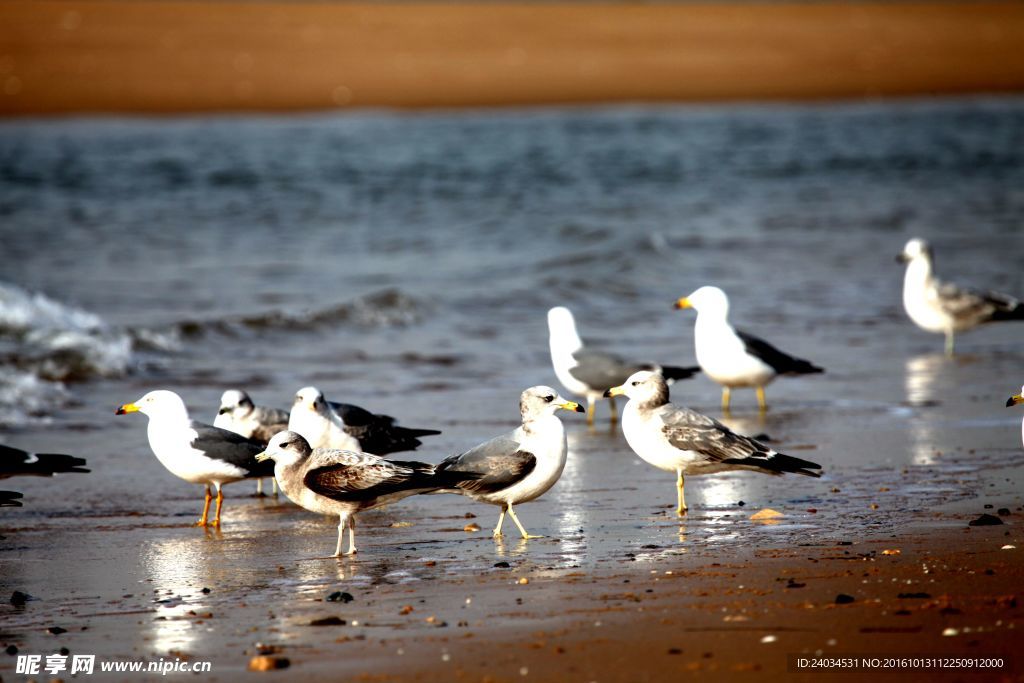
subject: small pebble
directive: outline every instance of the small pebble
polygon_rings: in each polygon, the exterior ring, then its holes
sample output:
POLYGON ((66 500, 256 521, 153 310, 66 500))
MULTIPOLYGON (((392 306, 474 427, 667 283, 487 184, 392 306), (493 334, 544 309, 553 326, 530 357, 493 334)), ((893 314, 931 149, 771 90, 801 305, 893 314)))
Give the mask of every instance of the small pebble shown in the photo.
POLYGON ((526 577, 521 577, 518 581, 519 586, 520 585, 525 585, 529 583, 529 579, 526 577))
POLYGON ((847 604, 851 603, 855 601, 854 597, 847 594, 838 594, 835 599, 835 604, 847 604))
POLYGON ((463 530, 467 532, 477 532, 481 530, 481 528, 478 524, 474 523, 470 523, 464 526, 463 530))
POLYGON ((776 636, 772 635, 766 635, 761 638, 760 642, 764 644, 772 643, 777 640, 776 636))
POLYGON ((496 568, 509 568, 510 564, 506 561, 500 561, 492 565, 496 568))
POLYGON ((1003 521, 999 517, 985 513, 967 523, 970 526, 987 526, 1004 525, 1003 521))
POLYGON ((336 616, 331 616, 329 617, 321 618, 312 620, 309 624, 311 626, 327 626, 344 625, 348 622, 336 616))
POLYGON ((337 591, 332 593, 327 597, 327 601, 334 602, 351 603, 355 598, 348 592, 337 591))
POLYGON ((28 594, 21 591, 15 590, 12 594, 10 601, 11 604, 17 606, 22 606, 31 598, 28 594))
POLYGON ((252 671, 269 671, 287 668, 290 666, 290 659, 283 657, 277 657, 262 655, 258 655, 249 660, 248 669, 252 671))

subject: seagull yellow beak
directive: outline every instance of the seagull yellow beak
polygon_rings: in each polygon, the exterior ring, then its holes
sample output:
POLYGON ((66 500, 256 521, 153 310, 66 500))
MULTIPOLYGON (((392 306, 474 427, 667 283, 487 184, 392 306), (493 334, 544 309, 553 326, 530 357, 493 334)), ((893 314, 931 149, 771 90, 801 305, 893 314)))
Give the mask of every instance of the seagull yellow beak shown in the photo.
POLYGON ((683 309, 692 308, 692 304, 687 297, 682 297, 677 300, 674 305, 674 309, 683 309))
POLYGON ((270 459, 272 457, 265 451, 254 456, 256 461, 261 462, 265 461, 270 459))
POLYGON ((559 404, 559 408, 574 412, 578 412, 582 413, 584 410, 580 404, 570 401, 564 402, 566 403, 559 404))
POLYGON ((128 403, 122 405, 118 407, 115 413, 117 415, 122 415, 137 412, 141 409, 134 403, 128 403))
POLYGON ((1024 394, 1017 394, 1019 395, 1014 395, 1007 399, 1006 403, 1006 407, 1011 407, 1017 404, 1024 403, 1024 394))
POLYGON ((622 385, 610 388, 603 393, 604 397, 609 398, 616 396, 625 395, 625 389, 622 385))

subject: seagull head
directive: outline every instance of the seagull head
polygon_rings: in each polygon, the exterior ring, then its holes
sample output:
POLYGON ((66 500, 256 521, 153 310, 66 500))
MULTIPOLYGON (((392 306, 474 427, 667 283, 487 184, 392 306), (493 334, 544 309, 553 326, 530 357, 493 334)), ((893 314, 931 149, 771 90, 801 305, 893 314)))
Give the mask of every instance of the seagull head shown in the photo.
POLYGON ((552 340, 561 340, 561 343, 577 348, 583 345, 578 333, 573 315, 569 309, 565 307, 559 306, 550 309, 547 314, 549 333, 552 340))
POLYGON ((609 398, 625 394, 630 400, 634 400, 642 404, 664 405, 669 399, 669 391, 665 379, 660 373, 649 371, 638 371, 629 377, 622 385, 611 388, 604 392, 604 396, 609 398))
POLYGON ((931 247, 927 241, 921 238, 911 238, 905 245, 902 252, 897 257, 897 262, 903 263, 907 263, 919 258, 924 258, 930 261, 932 260, 932 251, 931 247))
POLYGON ((239 413, 241 415, 248 413, 255 407, 247 393, 241 390, 230 389, 222 393, 218 415, 239 413))
POLYGON ((137 412, 141 412, 149 417, 176 418, 187 420, 188 416, 187 409, 181 397, 172 391, 166 390, 156 390, 148 393, 131 403, 123 404, 116 410, 116 414, 120 415, 137 412))
POLYGON ((553 415, 557 410, 562 409, 577 412, 584 412, 583 408, 576 402, 569 401, 559 395, 553 388, 546 386, 534 386, 523 391, 520 400, 520 410, 524 423, 548 415, 553 415))
POLYGON ((296 394, 293 405, 293 410, 307 410, 322 415, 326 416, 328 412, 328 406, 325 398, 322 392, 315 387, 309 386, 299 390, 296 394))
POLYGON ((693 308, 700 313, 704 312, 711 313, 719 313, 724 316, 728 313, 729 301, 723 290, 714 286, 703 286, 687 296, 677 300, 673 306, 677 309, 693 308))
POLYGON ((293 431, 283 431, 276 434, 270 441, 264 451, 254 456, 257 461, 273 460, 275 463, 287 466, 296 464, 309 457, 312 451, 311 447, 304 437, 293 431))
POLYGON ((1012 396, 1007 399, 1006 403, 1006 407, 1011 407, 1018 404, 1024 403, 1024 387, 1022 387, 1021 393, 1012 396))

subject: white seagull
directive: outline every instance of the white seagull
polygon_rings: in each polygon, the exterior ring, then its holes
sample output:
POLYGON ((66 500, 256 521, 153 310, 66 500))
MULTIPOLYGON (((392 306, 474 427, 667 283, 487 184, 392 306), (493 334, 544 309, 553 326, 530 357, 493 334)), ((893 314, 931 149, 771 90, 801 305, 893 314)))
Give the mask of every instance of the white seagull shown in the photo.
POLYGON ((762 339, 732 327, 728 320, 729 301, 725 293, 717 287, 703 286, 691 294, 676 301, 675 309, 693 308, 698 312, 694 330, 696 357, 702 371, 713 380, 722 386, 722 410, 728 412, 730 407, 731 389, 745 387, 755 388, 760 411, 766 410, 765 386, 770 383, 779 375, 792 376, 825 372, 808 361, 786 354, 762 339))
POLYGON ((302 435, 313 448, 329 448, 385 455, 396 452, 414 450, 422 444, 418 437, 441 434, 439 430, 407 428, 395 424, 395 418, 387 415, 378 415, 354 405, 326 401, 323 393, 315 387, 303 387, 296 393, 287 428, 302 435))
POLYGON ((934 255, 931 247, 924 239, 914 238, 907 242, 897 260, 907 264, 904 280, 903 295, 903 304, 907 314, 918 327, 925 331, 945 334, 945 351, 948 356, 954 355, 954 333, 969 330, 983 323, 1006 320, 1024 320, 1024 304, 1014 297, 1001 293, 963 288, 951 283, 941 282, 934 273, 934 255))
POLYGON ((341 556, 344 528, 349 528, 349 546, 345 554, 356 554, 354 531, 356 513, 421 493, 427 493, 456 486, 462 482, 462 475, 437 472, 434 465, 417 462, 392 461, 367 453, 321 448, 313 449, 301 435, 292 431, 285 431, 274 436, 263 453, 256 455, 258 461, 273 460, 275 476, 286 496, 296 504, 310 511, 339 517, 338 534, 335 557, 341 556))
MULTIPOLYGON (((596 400, 603 398, 606 389, 620 384, 631 374, 642 369, 659 371, 669 380, 689 379, 700 370, 696 367, 659 366, 652 363, 641 363, 629 361, 613 354, 586 347, 578 334, 573 315, 569 309, 559 306, 548 310, 549 344, 553 367, 559 382, 572 394, 587 398, 587 423, 593 425, 596 400)), ((610 420, 617 421, 618 415, 612 398, 610 420)))
MULTIPOLYGON (((213 423, 215 427, 228 430, 267 444, 275 434, 288 428, 289 413, 283 410, 256 405, 245 391, 230 388, 222 394, 218 411, 213 423)), ((257 479, 257 496, 263 495, 263 479, 257 479)), ((273 495, 277 495, 277 481, 272 479, 273 495)))
POLYGON ((623 431, 629 445, 639 457, 657 468, 677 472, 677 515, 684 516, 687 511, 684 494, 684 476, 739 470, 748 470, 774 475, 790 472, 815 477, 820 476, 821 465, 780 453, 751 438, 737 434, 714 419, 669 402, 669 390, 663 378, 656 373, 641 371, 631 376, 623 385, 609 390, 610 395, 626 395, 629 399, 623 413, 623 431))
POLYGON ((257 463, 255 456, 263 450, 263 444, 229 431, 191 420, 184 402, 176 393, 166 390, 156 390, 148 393, 136 401, 122 405, 115 411, 118 415, 140 412, 149 417, 147 433, 151 449, 161 463, 173 474, 190 483, 205 485, 205 502, 202 515, 196 525, 219 527, 223 499, 222 486, 237 480, 273 476, 273 468, 268 464, 257 463), (208 513, 212 498, 210 485, 215 486, 217 504, 214 522, 208 522, 208 513))
POLYGON ((555 413, 559 409, 584 412, 580 404, 563 399, 552 387, 534 386, 523 391, 520 397, 521 425, 512 431, 483 443, 464 453, 450 457, 437 466, 438 473, 446 473, 461 480, 456 490, 476 500, 502 507, 493 536, 500 537, 505 514, 509 514, 524 539, 540 538, 528 533, 516 516, 513 505, 532 501, 550 489, 558 480, 566 464, 567 442, 564 426, 555 413))

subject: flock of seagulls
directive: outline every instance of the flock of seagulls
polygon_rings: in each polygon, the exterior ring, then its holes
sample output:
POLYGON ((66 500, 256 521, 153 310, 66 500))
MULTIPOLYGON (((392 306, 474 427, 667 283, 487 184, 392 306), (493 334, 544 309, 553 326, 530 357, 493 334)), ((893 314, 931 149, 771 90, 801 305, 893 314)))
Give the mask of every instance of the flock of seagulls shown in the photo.
MULTIPOLYGON (((302 387, 295 395, 290 411, 256 405, 244 390, 225 390, 213 425, 192 420, 182 398, 169 390, 155 390, 117 409, 117 414, 142 413, 148 417, 147 437, 154 455, 174 476, 205 487, 204 509, 196 525, 220 527, 224 485, 247 479, 261 480, 270 476, 291 501, 312 512, 339 517, 336 556, 355 553, 355 516, 360 512, 419 494, 460 494, 501 508, 493 536, 499 537, 507 513, 524 539, 534 538, 519 520, 514 507, 540 497, 559 480, 567 460, 566 431, 557 411, 585 412, 592 425, 597 400, 610 400, 612 421, 617 419, 614 397, 626 396, 621 426, 629 447, 648 464, 676 474, 677 515, 686 515, 685 476, 730 471, 752 471, 770 475, 790 473, 819 478, 821 465, 781 453, 753 438, 736 433, 717 420, 670 401, 669 383, 703 373, 722 387, 722 410, 728 415, 732 389, 754 388, 761 411, 766 409, 765 387, 777 377, 819 374, 825 370, 729 324, 729 297, 718 287, 705 286, 674 302, 677 309, 695 309, 694 342, 698 368, 635 361, 584 344, 567 307, 552 308, 547 315, 551 360, 556 377, 571 394, 586 400, 587 409, 546 386, 533 386, 520 393, 520 426, 435 464, 394 459, 392 454, 418 449, 424 437, 440 434, 439 430, 402 427, 395 419, 349 404, 330 402, 317 387, 302 387), (349 544, 343 552, 344 529, 349 531, 349 544), (208 515, 214 498, 217 504, 212 521, 208 515)), ((902 298, 908 315, 921 329, 946 335, 946 353, 953 353, 953 335, 991 321, 1024 319, 1024 305, 1012 296, 957 287, 935 279, 932 250, 923 239, 911 239, 899 257, 908 263, 902 298)), ((34 454, 0 446, 0 476, 84 471, 85 460, 57 454, 34 454)), ((0 492, 0 505, 19 505, 17 492, 0 492)), ((1005 405, 1024 404, 1024 388, 1005 405)))

